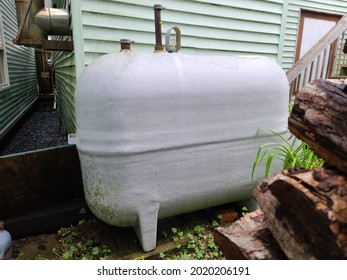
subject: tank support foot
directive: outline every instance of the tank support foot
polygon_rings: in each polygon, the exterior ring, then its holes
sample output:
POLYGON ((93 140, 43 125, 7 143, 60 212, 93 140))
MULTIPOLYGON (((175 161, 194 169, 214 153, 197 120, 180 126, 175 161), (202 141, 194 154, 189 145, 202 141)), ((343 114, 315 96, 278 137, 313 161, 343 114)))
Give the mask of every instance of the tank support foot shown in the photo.
POLYGON ((146 252, 154 250, 156 246, 157 230, 157 222, 158 218, 159 204, 155 204, 150 206, 146 205, 148 207, 141 208, 139 212, 139 224, 134 227, 136 233, 144 251, 146 252))

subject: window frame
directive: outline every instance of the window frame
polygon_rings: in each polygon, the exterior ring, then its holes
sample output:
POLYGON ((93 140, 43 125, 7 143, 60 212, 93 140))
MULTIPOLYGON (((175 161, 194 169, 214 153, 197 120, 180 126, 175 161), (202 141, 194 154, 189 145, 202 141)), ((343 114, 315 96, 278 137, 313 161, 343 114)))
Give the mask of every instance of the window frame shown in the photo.
POLYGON ((7 57, 6 50, 6 43, 4 33, 4 28, 2 12, 0 12, 0 39, 2 43, 2 46, 0 43, 0 66, 1 70, 3 73, 1 78, 2 82, 0 80, 0 91, 6 89, 10 86, 10 83, 8 69, 7 57))

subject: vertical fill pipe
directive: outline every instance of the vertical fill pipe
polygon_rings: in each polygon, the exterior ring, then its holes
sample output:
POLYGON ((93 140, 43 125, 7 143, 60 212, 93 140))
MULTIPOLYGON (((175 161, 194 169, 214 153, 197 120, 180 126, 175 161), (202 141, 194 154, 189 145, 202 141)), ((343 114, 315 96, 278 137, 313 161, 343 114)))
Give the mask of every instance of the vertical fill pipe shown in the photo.
POLYGON ((120 42, 121 47, 121 51, 131 51, 131 40, 129 39, 121 39, 120 42))
POLYGON ((159 4, 155 4, 157 5, 154 5, 155 26, 155 35, 156 41, 155 48, 155 52, 158 52, 163 51, 162 39, 161 20, 161 10, 163 10, 163 6, 159 4))

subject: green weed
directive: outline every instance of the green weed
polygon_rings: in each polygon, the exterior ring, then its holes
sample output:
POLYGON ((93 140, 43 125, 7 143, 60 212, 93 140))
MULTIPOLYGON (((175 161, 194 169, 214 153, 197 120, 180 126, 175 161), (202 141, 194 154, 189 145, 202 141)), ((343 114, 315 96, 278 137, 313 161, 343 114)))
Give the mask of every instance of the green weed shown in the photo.
MULTIPOLYGON (((322 167, 324 163, 322 159, 315 155, 312 150, 310 150, 307 144, 299 140, 293 136, 291 141, 286 139, 278 133, 272 130, 265 130, 275 135, 278 141, 273 142, 264 144, 260 146, 257 152, 256 158, 253 164, 252 173, 252 182, 253 180, 256 168, 263 162, 266 161, 264 173, 264 177, 268 177, 271 167, 273 160, 279 160, 283 162, 283 168, 284 170, 289 168, 300 167, 308 169, 312 169, 322 167)), ((259 133, 260 129, 256 132, 259 133)))
POLYGON ((161 252, 159 255, 159 259, 170 260, 216 260, 225 259, 222 253, 214 242, 213 236, 211 231, 214 227, 218 226, 218 222, 213 221, 211 226, 205 225, 204 226, 198 225, 193 228, 188 233, 184 234, 183 231, 177 228, 171 228, 173 234, 172 239, 175 242, 177 242, 175 249, 170 252, 161 252))
POLYGON ((100 260, 107 259, 107 257, 111 252, 107 246, 100 244, 98 237, 95 231, 90 230, 91 224, 85 221, 81 221, 77 226, 66 227, 62 227, 58 232, 58 236, 60 244, 60 249, 52 249, 57 259, 66 260, 100 260))

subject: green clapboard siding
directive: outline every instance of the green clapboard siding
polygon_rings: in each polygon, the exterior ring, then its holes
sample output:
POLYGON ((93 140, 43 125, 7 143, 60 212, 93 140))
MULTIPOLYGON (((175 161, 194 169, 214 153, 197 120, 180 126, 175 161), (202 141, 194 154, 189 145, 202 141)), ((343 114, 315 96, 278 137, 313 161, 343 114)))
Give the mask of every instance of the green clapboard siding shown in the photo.
MULTIPOLYGON (((75 132, 76 127, 75 120, 74 97, 74 92, 76 84, 76 52, 75 51, 71 52, 53 52, 54 61, 55 83, 55 91, 57 103, 57 108, 59 112, 62 123, 66 132, 71 133, 75 132)), ((59 0, 54 2, 58 8, 66 8, 66 0, 59 0)), ((74 44, 78 45, 75 37, 74 39, 74 44)), ((66 40, 71 38, 63 38, 60 40, 66 40)), ((71 1, 75 3, 80 1, 75 1, 71 1)), ((72 19, 73 23, 76 20, 72 19)))
MULTIPOLYGON (((259 54, 267 56, 276 60, 277 56, 280 37, 282 17, 282 1, 258 1, 254 0, 238 1, 202 1, 186 1, 180 0, 174 1, 165 0, 159 1, 165 8, 162 12, 163 32, 173 26, 178 26, 182 33, 182 48, 180 52, 210 54, 216 53, 241 54, 259 54)), ((119 39, 128 38, 134 41, 133 50, 151 52, 154 47, 154 16, 153 7, 158 1, 153 0, 141 1, 137 0, 121 1, 103 1, 83 0, 81 2, 85 57, 86 66, 99 55, 119 50, 119 39)))
POLYGON ((76 82, 75 57, 74 53, 69 53, 57 52, 54 57, 56 64, 55 68, 56 88, 57 104, 58 104, 57 108, 59 111, 63 125, 67 133, 71 133, 75 131, 76 125, 75 126, 74 99, 74 93, 76 82))
MULTIPOLYGON (((162 12, 162 29, 164 34, 171 26, 178 26, 182 33, 182 53, 202 54, 263 55, 278 61, 279 47, 281 36, 283 17, 283 0, 269 0, 265 1, 253 0, 232 1, 228 0, 161 0, 72 0, 70 8, 72 21, 71 25, 74 43, 74 52, 70 54, 55 54, 58 106, 66 129, 69 133, 74 132, 75 126, 74 105, 73 98, 76 79, 84 68, 99 56, 112 52, 118 52, 120 48, 119 40, 123 38, 128 38, 134 41, 132 48, 134 52, 152 52, 155 44, 153 4, 162 4, 165 8, 162 12)), ((66 1, 55 1, 59 7, 64 7, 66 1)))
MULTIPOLYGON (((71 5, 72 30, 75 49, 73 54, 61 56, 57 66, 58 98, 62 113, 63 121, 69 132, 73 132, 75 128, 73 95, 77 78, 86 66, 101 55, 112 52, 118 52, 120 48, 119 40, 126 37, 133 41, 132 48, 133 52, 153 52, 155 40, 154 29, 154 17, 153 4, 162 4, 165 8, 162 12, 162 29, 164 34, 169 27, 178 26, 182 31, 182 53, 202 54, 263 55, 276 60, 287 71, 294 63, 300 13, 301 9, 341 15, 347 13, 347 0, 244 0, 240 1, 222 0, 129 0, 72 0, 71 5)), ((65 0, 57 1, 64 6, 65 0)))
POLYGON ((303 9, 312 11, 342 15, 347 13, 347 0, 328 0, 330 1, 322 0, 289 0, 288 10, 287 17, 283 48, 283 55, 281 61, 282 69, 287 70, 292 66, 294 62, 296 46, 299 23, 300 15, 300 11, 303 9))
POLYGON ((4 32, 8 67, 10 86, 4 89, 0 89, 0 139, 2 139, 6 134, 28 109, 30 108, 37 98, 37 79, 35 58, 35 54, 33 49, 23 47, 12 44, 12 39, 17 35, 17 22, 15 6, 15 1, 0 1, 0 10, 2 15, 4 32))

